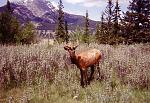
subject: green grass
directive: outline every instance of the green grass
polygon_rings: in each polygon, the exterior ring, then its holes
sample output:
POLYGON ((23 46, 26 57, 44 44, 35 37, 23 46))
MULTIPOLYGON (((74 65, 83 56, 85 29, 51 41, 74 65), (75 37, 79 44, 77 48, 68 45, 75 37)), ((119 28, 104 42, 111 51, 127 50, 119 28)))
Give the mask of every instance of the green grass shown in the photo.
POLYGON ((63 44, 59 45, 55 45, 50 47, 46 45, 17 46, 0 46, 0 51, 0 103, 8 103, 6 102, 14 103, 12 102, 19 103, 148 103, 150 100, 150 53, 150 44, 120 45, 116 46, 104 45, 100 45, 92 43, 89 45, 82 44, 77 48, 77 52, 83 51, 92 48, 97 48, 104 54, 100 63, 101 73, 101 80, 96 80, 98 74, 96 69, 94 75, 95 79, 85 88, 80 87, 80 72, 78 68, 74 65, 70 64, 69 59, 67 52, 63 48, 63 44))

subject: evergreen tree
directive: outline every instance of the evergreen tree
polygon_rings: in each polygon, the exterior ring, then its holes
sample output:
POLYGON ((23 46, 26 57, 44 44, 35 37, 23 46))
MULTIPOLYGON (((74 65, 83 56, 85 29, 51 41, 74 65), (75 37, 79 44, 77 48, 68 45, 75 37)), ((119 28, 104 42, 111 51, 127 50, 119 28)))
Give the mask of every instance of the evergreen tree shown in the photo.
POLYGON ((66 20, 65 23, 65 42, 68 43, 69 41, 68 28, 68 24, 66 20))
POLYGON ((99 43, 106 44, 108 43, 109 39, 110 38, 108 38, 110 34, 109 35, 107 29, 108 31, 108 25, 106 21, 105 20, 104 15, 106 14, 102 13, 101 18, 100 29, 99 40, 98 38, 99 43))
POLYGON ((98 43, 100 39, 100 26, 99 22, 96 26, 96 29, 95 36, 98 43))
POLYGON ((64 20, 64 16, 63 7, 64 9, 63 5, 62 0, 59 0, 59 4, 58 8, 59 6, 58 15, 59 13, 58 18, 58 19, 57 23, 58 21, 57 25, 56 36, 56 40, 57 38, 58 42, 64 42, 65 40, 65 27, 64 20))
POLYGON ((89 30, 89 24, 88 11, 86 11, 85 24, 85 32, 83 37, 83 41, 86 43, 89 43, 89 33, 90 35, 89 30))
POLYGON ((104 33, 105 25, 104 13, 102 13, 101 18, 101 32, 104 33))
POLYGON ((121 22, 121 14, 120 13, 121 11, 118 0, 116 0, 116 4, 114 9, 113 12, 112 18, 113 22, 112 20, 113 24, 113 35, 117 36, 118 33, 120 29, 119 22, 120 20, 121 22))
POLYGON ((11 15, 13 13, 13 9, 12 8, 9 0, 7 0, 6 11, 7 13, 8 11, 11 15))
POLYGON ((150 2, 149 0, 132 0, 129 5, 128 10, 125 15, 124 20, 125 32, 126 36, 125 34, 126 39, 131 43, 134 42, 147 42, 150 36, 149 36, 150 34, 148 33, 150 29, 150 2), (146 31, 148 32, 145 32, 146 31))
MULTIPOLYGON (((105 25, 104 29, 105 27, 104 31, 105 29, 105 33, 104 33, 100 36, 103 37, 102 43, 107 43, 105 44, 109 43, 109 42, 112 37, 112 21, 113 7, 114 6, 112 0, 108 0, 108 2, 106 3, 108 3, 104 12, 103 18, 104 22, 103 22, 105 25)), ((104 26, 103 24, 102 26, 104 26)))
POLYGON ((143 3, 144 1, 145 9, 142 10, 143 13, 145 17, 143 21, 143 27, 144 29, 149 31, 150 29, 150 0, 144 0, 143 3))
POLYGON ((112 0, 108 0, 108 5, 106 7, 104 15, 105 14, 106 21, 109 26, 108 25, 108 30, 110 30, 111 29, 112 21, 113 7, 114 6, 112 0))
POLYGON ((5 11, 2 12, 0 16, 0 35, 1 33, 0 39, 3 44, 8 43, 14 43, 14 33, 15 35, 18 28, 19 30, 19 26, 15 26, 20 24, 18 22, 13 16, 12 17, 13 11, 12 9, 9 1, 7 1, 7 5, 5 7, 5 11))

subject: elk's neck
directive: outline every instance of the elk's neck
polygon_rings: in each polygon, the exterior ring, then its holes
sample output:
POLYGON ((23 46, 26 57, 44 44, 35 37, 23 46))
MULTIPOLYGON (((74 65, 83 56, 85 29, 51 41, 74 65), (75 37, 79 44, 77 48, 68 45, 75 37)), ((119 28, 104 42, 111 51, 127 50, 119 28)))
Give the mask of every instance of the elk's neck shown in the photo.
POLYGON ((75 53, 71 55, 70 54, 70 58, 72 63, 77 65, 78 61, 77 63, 77 57, 75 53))

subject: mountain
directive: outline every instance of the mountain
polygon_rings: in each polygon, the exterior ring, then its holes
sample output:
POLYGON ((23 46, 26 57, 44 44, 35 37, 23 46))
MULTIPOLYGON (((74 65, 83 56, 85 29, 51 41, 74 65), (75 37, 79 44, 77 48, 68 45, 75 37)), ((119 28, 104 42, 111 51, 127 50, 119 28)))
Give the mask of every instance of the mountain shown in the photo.
MULTIPOLYGON (((16 16, 18 18, 21 23, 25 23, 28 20, 32 21, 35 25, 36 25, 37 29, 43 30, 54 30, 56 26, 57 22, 58 12, 57 14, 57 9, 53 6, 51 2, 47 0, 23 0, 19 1, 11 2, 11 5, 14 11, 13 10, 14 16, 16 16)), ((84 24, 85 20, 84 16, 77 15, 73 14, 65 13, 64 12, 65 20, 67 20, 69 27, 69 29, 76 29, 74 28, 78 25, 82 27, 84 27, 84 24)), ((89 20, 91 29, 95 28, 96 22, 97 21, 89 20)), ((5 7, 0 7, 0 12, 2 12, 3 11, 5 7)))

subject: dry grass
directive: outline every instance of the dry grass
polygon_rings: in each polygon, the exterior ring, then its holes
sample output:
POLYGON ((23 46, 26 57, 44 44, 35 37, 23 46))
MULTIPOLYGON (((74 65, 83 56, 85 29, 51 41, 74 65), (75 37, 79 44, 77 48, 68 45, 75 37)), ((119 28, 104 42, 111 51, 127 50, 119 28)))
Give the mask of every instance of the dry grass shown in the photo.
POLYGON ((44 45, 18 46, 0 46, 0 103, 8 103, 6 102, 15 103, 76 103, 127 103, 125 102, 134 103, 146 103, 150 102, 150 44, 120 45, 116 46, 104 45, 99 45, 92 43, 89 46, 84 44, 80 45, 77 49, 77 52, 83 51, 92 48, 97 48, 103 53, 103 57, 100 64, 101 72, 101 77, 96 81, 97 75, 98 75, 95 70, 95 78, 90 85, 86 88, 80 88, 80 73, 78 68, 70 63, 68 54, 63 49, 63 44, 61 45, 50 46, 44 45))

